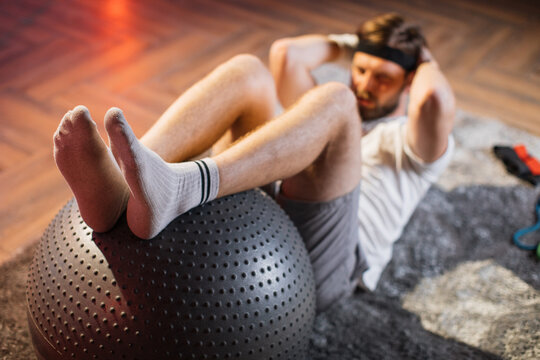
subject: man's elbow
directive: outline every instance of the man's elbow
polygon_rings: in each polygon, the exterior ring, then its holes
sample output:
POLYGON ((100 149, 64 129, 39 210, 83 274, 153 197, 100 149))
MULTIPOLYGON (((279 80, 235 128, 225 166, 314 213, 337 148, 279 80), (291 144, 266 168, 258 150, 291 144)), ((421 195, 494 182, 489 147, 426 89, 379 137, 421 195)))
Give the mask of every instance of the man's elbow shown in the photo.
POLYGON ((290 38, 283 38, 277 40, 271 45, 269 55, 269 61, 270 67, 273 71, 277 69, 283 69, 290 65, 293 61, 294 50, 293 49, 294 47, 290 38))

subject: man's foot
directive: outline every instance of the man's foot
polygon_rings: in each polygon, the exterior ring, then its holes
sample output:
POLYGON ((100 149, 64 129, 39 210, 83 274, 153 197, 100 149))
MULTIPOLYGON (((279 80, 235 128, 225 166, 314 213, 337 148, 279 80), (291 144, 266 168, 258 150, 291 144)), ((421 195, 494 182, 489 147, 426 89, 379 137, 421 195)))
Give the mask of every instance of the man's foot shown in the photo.
POLYGON ((118 167, 105 144, 101 138, 87 108, 83 106, 78 106, 65 114, 53 138, 54 142, 54 156, 57 166, 73 192, 77 201, 82 218, 92 229, 98 232, 104 232, 110 230, 124 210, 129 196, 128 188, 118 167))
POLYGON ((107 113, 105 117, 105 123, 109 138, 112 151, 130 188, 131 194, 128 202, 127 215, 128 224, 133 233, 139 237, 147 239, 154 237, 176 217, 201 203, 212 200, 217 195, 219 178, 217 166, 214 161, 209 158, 193 162, 176 163, 172 164, 166 162, 154 152, 141 144, 126 121, 121 110, 113 107, 107 113))

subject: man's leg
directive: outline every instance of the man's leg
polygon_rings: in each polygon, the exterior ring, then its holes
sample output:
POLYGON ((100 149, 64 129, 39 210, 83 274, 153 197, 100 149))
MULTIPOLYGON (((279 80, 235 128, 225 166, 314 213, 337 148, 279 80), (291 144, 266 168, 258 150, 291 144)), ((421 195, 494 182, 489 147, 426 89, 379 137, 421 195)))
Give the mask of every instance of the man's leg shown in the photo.
POLYGON ((233 142, 273 118, 278 102, 272 76, 261 61, 255 56, 245 54, 236 56, 216 68, 208 75, 189 89, 173 103, 141 139, 142 143, 162 157, 166 162, 179 162, 194 157, 209 149, 223 136, 233 142))
POLYGON ((361 175, 361 121, 356 108, 356 101, 352 93, 346 86, 336 83, 330 83, 311 90, 285 113, 256 131, 226 151, 214 157, 220 171, 220 187, 218 196, 223 196, 263 185, 276 180, 283 179, 282 190, 285 195, 294 199, 310 201, 328 201, 352 191, 359 182, 361 175))
MULTIPOLYGON (((168 162, 183 161, 209 149, 225 132, 224 141, 220 141, 221 147, 263 124, 273 117, 277 102, 273 79, 260 60, 250 55, 239 55, 221 65, 179 97, 142 138, 142 142, 168 162)), ((56 163, 70 186, 77 200, 83 218, 95 231, 107 231, 115 224, 118 217, 124 210, 129 194, 129 189, 116 164, 98 133, 87 109, 80 105, 65 115, 54 137, 56 163)))
MULTIPOLYGON (((284 190, 286 195, 297 199, 325 201, 338 197, 353 190, 360 181, 361 156, 360 151, 361 125, 356 106, 356 99, 350 90, 342 84, 331 83, 312 90, 303 97, 289 111, 263 126, 213 158, 209 167, 219 173, 219 190, 215 195, 219 197, 257 187, 279 179, 285 179, 284 190)), ((137 140, 123 116, 120 110, 110 112, 106 120, 106 126, 111 142, 111 147, 134 196, 129 199, 127 213, 128 223, 135 234, 144 238, 153 237, 177 215, 198 204, 193 202, 191 192, 205 190, 197 174, 202 170, 192 163, 168 164, 137 140), (157 183, 174 186, 156 186, 157 183)))

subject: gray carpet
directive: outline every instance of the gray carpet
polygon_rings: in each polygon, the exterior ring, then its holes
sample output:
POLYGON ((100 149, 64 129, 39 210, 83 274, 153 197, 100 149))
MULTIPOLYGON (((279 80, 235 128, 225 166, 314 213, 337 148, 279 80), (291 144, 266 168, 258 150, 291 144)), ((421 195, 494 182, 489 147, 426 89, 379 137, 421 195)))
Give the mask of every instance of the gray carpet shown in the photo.
MULTIPOLYGON (((537 342, 540 331, 540 283, 539 260, 534 255, 520 250, 511 244, 510 238, 516 227, 525 226, 533 221, 533 206, 539 191, 524 186, 498 187, 475 185, 446 192, 436 187, 431 189, 413 216, 401 238, 394 247, 394 258, 384 272, 378 287, 373 294, 360 293, 341 302, 317 318, 311 354, 312 359, 487 359, 499 358, 493 354, 509 359, 537 359, 540 354, 537 342), (491 281, 472 283, 466 276, 458 278, 459 287, 452 283, 456 278, 445 274, 465 264, 479 264, 481 275, 491 281), (532 300, 499 318, 490 314, 490 305, 495 305, 506 298, 512 304, 524 295, 523 284, 530 286, 524 294, 532 300), (483 337, 473 345, 466 344, 468 337, 451 336, 451 328, 457 324, 458 331, 466 329, 483 337), (517 275, 516 279, 497 291, 500 280, 496 276, 501 266, 517 275), (460 302, 466 302, 472 309, 450 314, 453 309, 452 295, 457 295, 460 302), (441 322, 438 329, 424 330, 423 314, 436 316, 435 322, 441 322), (416 296, 410 296, 425 278, 432 281, 416 296), (429 313, 434 304, 443 311, 429 313), (476 298, 466 293, 475 291, 481 295, 476 298), (478 319, 476 323, 468 324, 475 315, 478 319), (436 277, 443 277, 439 284, 434 284, 436 277), (490 300, 490 292, 497 292, 496 297, 490 300), (447 329, 445 336, 436 335, 447 329), (416 311, 418 315, 408 311, 404 307, 416 311), (512 349, 506 345, 517 343, 512 349), (494 261, 480 262, 487 259, 494 261)), ((473 277, 474 273, 469 271, 468 276, 473 277)))
MULTIPOLYGON (((395 246, 393 260, 384 272, 377 290, 373 293, 358 293, 342 301, 317 317, 309 355, 312 359, 540 359, 540 282, 539 261, 533 254, 519 250, 511 242, 511 234, 518 228, 532 224, 535 219, 533 209, 540 191, 504 173, 504 169, 491 154, 490 148, 493 143, 511 144, 525 142, 533 154, 540 155, 540 141, 536 138, 498 123, 479 119, 460 113, 455 133, 458 148, 453 162, 438 184, 430 189, 395 246)), ((0 267, 0 359, 34 359, 26 326, 25 307, 25 279, 33 248, 29 248, 20 256, 0 267)), ((534 234, 524 240, 538 241, 540 234, 534 234)))

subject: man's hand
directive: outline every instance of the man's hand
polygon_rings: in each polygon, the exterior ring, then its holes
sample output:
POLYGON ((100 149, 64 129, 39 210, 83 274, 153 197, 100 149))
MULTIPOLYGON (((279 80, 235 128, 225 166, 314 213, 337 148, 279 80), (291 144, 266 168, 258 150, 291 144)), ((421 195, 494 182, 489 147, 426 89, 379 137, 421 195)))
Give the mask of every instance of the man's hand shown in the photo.
POLYGON ((426 62, 435 62, 435 60, 429 49, 425 46, 423 46, 420 52, 419 58, 418 61, 418 65, 419 65, 426 62))

